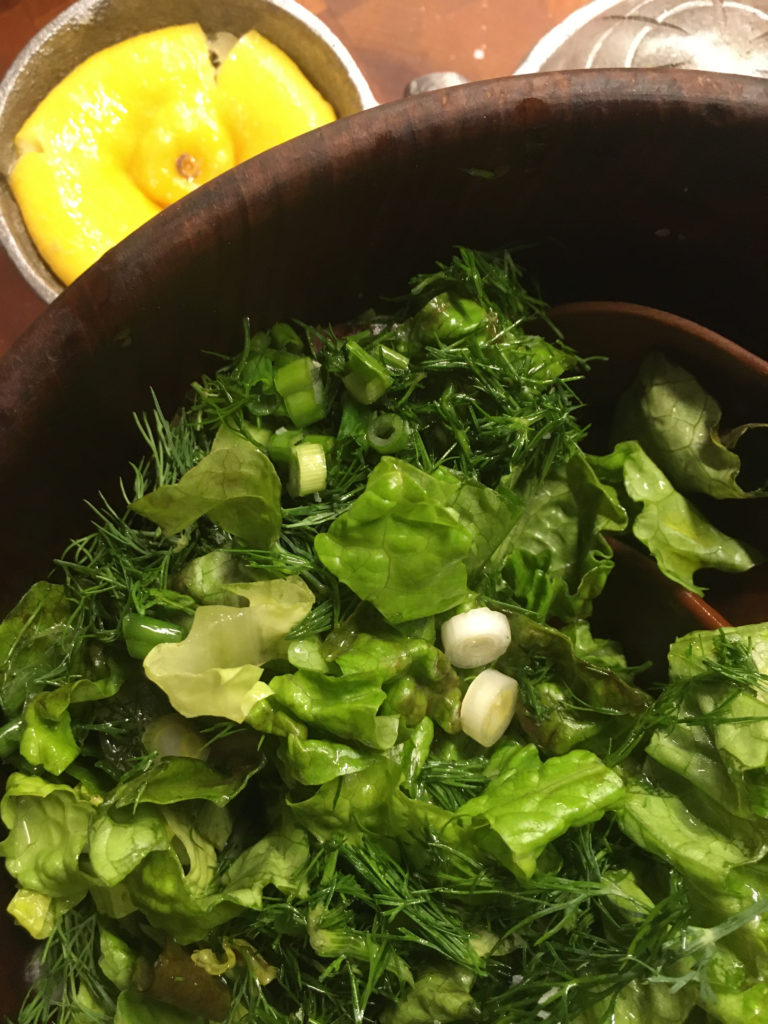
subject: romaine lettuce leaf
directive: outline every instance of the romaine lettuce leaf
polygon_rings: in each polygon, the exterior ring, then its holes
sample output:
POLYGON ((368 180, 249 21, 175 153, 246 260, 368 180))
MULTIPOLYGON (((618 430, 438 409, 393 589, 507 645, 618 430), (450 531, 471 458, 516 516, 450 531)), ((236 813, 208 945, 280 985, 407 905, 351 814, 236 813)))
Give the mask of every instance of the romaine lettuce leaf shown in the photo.
POLYGON ((381 750, 391 747, 397 739, 399 720, 397 716, 377 714, 386 697, 380 680, 363 675, 343 674, 324 674, 301 670, 273 677, 269 684, 276 698, 289 712, 301 720, 315 725, 337 737, 357 741, 366 747, 381 750))
POLYGON ((670 793, 660 790, 638 780, 627 785, 624 799, 616 811, 618 821, 624 831, 637 845, 670 863, 686 877, 715 886, 723 886, 732 869, 754 862, 761 855, 753 850, 748 850, 694 816, 682 800, 670 793))
POLYGON ((753 556, 743 544, 725 534, 709 523, 696 507, 674 488, 668 479, 646 454, 636 441, 626 441, 618 444, 610 455, 588 457, 598 473, 618 486, 623 486, 630 500, 641 509, 632 516, 631 528, 636 538, 648 548, 663 573, 682 586, 698 594, 704 591, 694 583, 694 574, 701 568, 713 568, 728 572, 744 572, 756 564, 753 556))
POLYGON ((604 531, 624 532, 628 522, 627 513, 619 503, 614 488, 600 481, 582 453, 577 452, 566 462, 556 467, 545 479, 533 478, 515 485, 509 496, 520 509, 509 539, 511 549, 504 571, 504 576, 518 602, 544 619, 553 615, 566 620, 589 615, 593 601, 602 591, 613 564, 610 548, 603 535, 604 531))
POLYGON ((720 432, 721 410, 718 404, 700 385, 693 375, 657 351, 646 357, 635 381, 619 402, 613 430, 617 439, 635 439, 681 492, 703 492, 715 498, 743 498, 764 492, 747 492, 738 483, 742 461, 733 449, 748 430, 767 427, 765 423, 741 425, 724 434, 720 432))
POLYGON ((361 751, 351 746, 325 740, 305 739, 295 736, 289 736, 278 750, 277 755, 283 773, 289 784, 297 783, 310 786, 319 786, 341 776, 358 772, 372 765, 375 761, 375 755, 361 751))
POLYGON ((406 726, 416 726, 427 714, 446 732, 451 733, 459 731, 459 711, 464 688, 455 670, 444 653, 429 642, 419 637, 377 636, 367 633, 358 633, 336 658, 335 662, 344 674, 361 674, 380 681, 386 691, 385 712, 399 714, 406 726))
POLYGON ((607 809, 615 807, 622 800, 623 784, 619 776, 604 765, 596 755, 584 750, 574 750, 560 757, 551 757, 542 762, 534 746, 507 745, 496 749, 490 758, 487 771, 489 782, 483 793, 461 805, 456 813, 457 818, 471 825, 474 840, 519 877, 530 878, 535 873, 537 860, 547 845, 570 828, 598 820, 607 809))
POLYGON ((602 655, 597 655, 597 640, 589 644, 583 630, 571 634, 537 622, 520 612, 508 611, 507 616, 509 622, 512 641, 506 654, 500 659, 499 664, 514 671, 537 659, 545 659, 551 665, 553 678, 565 683, 586 705, 597 708, 638 713, 649 706, 648 694, 626 681, 631 674, 622 656, 614 647, 600 648, 602 655))
POLYGON ((402 769, 398 761, 379 754, 375 762, 362 771, 344 776, 323 785, 308 799, 289 803, 292 816, 306 830, 322 841, 342 833, 348 842, 360 842, 368 832, 388 838, 418 856, 427 836, 435 835, 449 842, 461 842, 461 829, 456 823, 453 814, 425 800, 412 799, 401 790, 402 769))
POLYGON ((321 562, 362 599, 371 602, 389 622, 399 623, 446 611, 461 603, 468 596, 467 565, 475 538, 452 505, 459 488, 458 479, 433 476, 401 460, 384 456, 369 475, 365 490, 349 509, 334 521, 327 533, 316 535, 315 550, 321 562))

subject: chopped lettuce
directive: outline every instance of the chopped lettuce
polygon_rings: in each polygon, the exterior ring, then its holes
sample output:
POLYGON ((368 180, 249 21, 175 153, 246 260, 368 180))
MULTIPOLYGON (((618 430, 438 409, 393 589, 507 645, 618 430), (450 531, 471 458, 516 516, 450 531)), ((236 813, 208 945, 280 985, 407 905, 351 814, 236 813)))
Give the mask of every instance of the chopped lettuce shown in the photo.
POLYGON ((384 457, 369 475, 365 491, 345 513, 333 522, 327 533, 317 534, 315 550, 322 563, 362 599, 371 602, 389 622, 398 623, 449 610, 464 601, 469 594, 467 564, 473 545, 473 535, 452 504, 459 487, 458 480, 428 474, 399 459, 384 457))
POLYGON ((97 1024, 198 1024, 214 1021, 435 1024, 472 1020, 688 1024, 735 1024, 768 1014, 768 633, 765 625, 692 633, 671 644, 668 678, 656 678, 655 661, 633 669, 616 642, 593 635, 591 614, 615 565, 608 534, 630 534, 649 549, 664 573, 690 589, 705 566, 740 572, 755 563, 751 550, 713 528, 684 492, 750 496, 734 448, 747 426, 721 435, 719 409, 685 373, 654 357, 621 407, 620 442, 610 454, 583 454, 577 374, 587 366, 558 340, 541 338, 546 308, 527 293, 510 253, 491 257, 462 250, 453 262, 419 278, 395 315, 369 316, 341 332, 282 324, 246 337, 243 354, 194 387, 191 411, 143 425, 151 456, 133 467, 135 501, 96 509, 92 534, 70 545, 58 564, 61 582, 35 584, 0 626, 0 752, 11 769, 0 813, 6 832, 0 851, 18 887, 7 910, 34 938, 45 940, 45 971, 34 985, 18 1024, 87 1019, 97 1024), (462 702, 477 671, 456 669, 439 646, 445 617, 480 605, 505 614, 512 642, 493 665, 518 682, 517 710, 495 746, 483 748, 462 731, 462 702), (298 356, 323 382, 322 420, 295 430, 274 380, 298 356), (323 492, 297 498, 283 484, 291 444, 317 443, 327 458, 323 492))
POLYGON ((622 779, 605 766, 597 756, 585 750, 574 750, 560 757, 551 757, 542 762, 535 747, 510 745, 501 748, 492 754, 486 770, 490 780, 484 792, 461 806, 456 813, 458 817, 470 823, 476 843, 490 851, 516 875, 529 879, 535 873, 537 860, 548 844, 570 828, 598 820, 606 811, 620 803, 623 793, 622 779))

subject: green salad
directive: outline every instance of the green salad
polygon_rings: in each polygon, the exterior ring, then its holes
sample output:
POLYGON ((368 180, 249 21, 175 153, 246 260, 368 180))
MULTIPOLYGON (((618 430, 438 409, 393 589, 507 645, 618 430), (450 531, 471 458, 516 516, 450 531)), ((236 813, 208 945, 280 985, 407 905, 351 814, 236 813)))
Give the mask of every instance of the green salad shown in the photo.
POLYGON ((671 1024, 768 1020, 768 624, 697 632, 673 640, 666 665, 629 664, 615 639, 593 636, 590 618, 615 564, 612 536, 649 552, 664 575, 697 593, 699 570, 746 571, 760 555, 709 523, 696 498, 754 499, 735 448, 748 426, 722 430, 720 408, 687 371, 655 352, 617 404, 610 449, 594 452, 578 389, 591 364, 542 326, 547 314, 511 254, 458 250, 451 261, 414 280, 408 296, 335 329, 283 323, 256 333, 246 324, 243 352, 194 385, 188 405, 168 420, 158 410, 136 419, 148 454, 126 472, 123 501, 94 505, 92 532, 67 546, 49 579, 34 584, 0 626, 0 752, 7 771, 0 852, 17 888, 7 911, 40 943, 35 976, 17 1022, 336 1024, 503 1024, 671 1024))

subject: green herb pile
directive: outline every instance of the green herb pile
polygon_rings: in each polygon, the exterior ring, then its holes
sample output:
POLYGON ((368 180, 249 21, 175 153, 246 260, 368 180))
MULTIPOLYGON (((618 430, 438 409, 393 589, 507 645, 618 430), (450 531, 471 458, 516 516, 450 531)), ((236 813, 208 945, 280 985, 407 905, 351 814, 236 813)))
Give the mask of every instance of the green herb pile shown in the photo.
POLYGON ((10 773, 0 811, 6 830, 0 851, 19 888, 8 910, 41 944, 37 976, 18 1022, 335 1024, 447 1022, 670 1024, 768 1020, 768 675, 768 625, 695 632, 672 643, 667 670, 628 665, 616 642, 591 636, 589 616, 615 564, 609 533, 646 547, 666 575, 691 590, 702 567, 740 572, 754 565, 755 553, 707 523, 687 494, 747 498, 734 445, 746 428, 720 434, 720 408, 685 371, 654 354, 617 407, 613 450, 589 455, 577 384, 590 367, 564 344, 539 335, 547 307, 529 294, 512 256, 458 251, 452 262, 416 280, 405 299, 335 330, 284 324, 246 335, 242 354, 194 387, 190 404, 169 423, 159 412, 138 421, 150 452, 124 483, 125 507, 94 507, 93 533, 70 544, 51 579, 34 584, 0 627, 0 752, 10 773), (513 640, 493 666, 519 682, 517 713, 499 742, 486 749, 461 731, 461 700, 476 671, 454 667, 440 645, 443 621, 475 606, 505 613, 513 640))

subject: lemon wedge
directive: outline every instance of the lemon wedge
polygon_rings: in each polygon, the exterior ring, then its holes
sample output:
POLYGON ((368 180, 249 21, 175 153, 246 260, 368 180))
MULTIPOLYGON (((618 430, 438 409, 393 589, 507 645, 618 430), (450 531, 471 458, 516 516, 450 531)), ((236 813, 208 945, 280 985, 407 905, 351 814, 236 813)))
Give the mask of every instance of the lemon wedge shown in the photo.
POLYGON ((251 31, 238 40, 223 62, 218 75, 218 92, 222 116, 234 142, 236 162, 241 162, 306 131, 326 124, 336 119, 333 107, 306 78, 295 63, 278 47, 255 31, 251 31))
POLYGON ((10 185, 31 237, 45 261, 65 285, 72 282, 97 259, 159 211, 241 161, 335 118, 334 110, 293 61, 276 46, 253 30, 236 42, 217 71, 212 64, 208 39, 199 24, 173 26, 131 37, 92 55, 80 64, 44 98, 16 135, 17 158, 10 174, 10 185))

